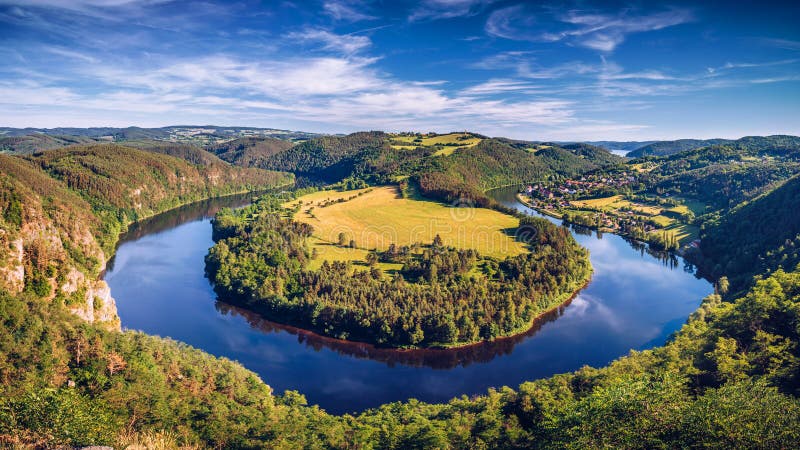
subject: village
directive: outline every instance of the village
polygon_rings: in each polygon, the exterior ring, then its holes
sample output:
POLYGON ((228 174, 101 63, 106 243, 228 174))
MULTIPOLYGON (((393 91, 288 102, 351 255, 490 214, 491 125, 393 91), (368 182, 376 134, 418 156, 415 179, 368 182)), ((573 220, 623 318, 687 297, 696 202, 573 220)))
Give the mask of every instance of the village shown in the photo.
POLYGON ((674 250, 683 245, 690 245, 696 239, 697 229, 691 224, 695 214, 678 199, 649 197, 632 194, 640 189, 637 174, 626 171, 621 172, 588 174, 579 178, 537 183, 526 186, 519 194, 519 200, 542 213, 569 223, 608 232, 614 232, 647 242, 660 249, 674 250))

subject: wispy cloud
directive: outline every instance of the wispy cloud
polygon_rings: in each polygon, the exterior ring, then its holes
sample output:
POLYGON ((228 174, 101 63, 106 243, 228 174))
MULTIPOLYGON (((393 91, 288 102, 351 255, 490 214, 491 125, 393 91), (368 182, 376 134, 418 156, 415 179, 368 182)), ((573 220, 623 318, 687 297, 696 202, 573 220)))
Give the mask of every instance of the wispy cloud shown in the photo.
POLYGON ((800 41, 787 39, 769 38, 765 38, 761 40, 771 46, 789 50, 800 50, 800 41))
MULTIPOLYGON (((45 84, 9 85, 0 90, 0 105, 12 105, 25 109, 44 106, 51 109, 69 109, 79 113, 89 111, 115 111, 119 114, 155 114, 173 117, 202 117, 233 120, 243 117, 277 118, 289 116, 300 121, 347 128, 418 129, 424 124, 425 129, 444 130, 462 127, 466 124, 480 124, 482 130, 488 132, 522 124, 532 127, 554 127, 576 121, 571 101, 555 99, 531 99, 527 95, 516 100, 481 98, 492 91, 533 88, 529 85, 499 80, 478 85, 459 93, 448 93, 439 82, 418 82, 398 80, 387 76, 376 68, 374 58, 318 58, 298 57, 283 61, 245 61, 226 55, 214 55, 202 59, 171 62, 149 70, 138 67, 101 67, 86 71, 84 77, 97 79, 106 88, 103 93, 85 92, 75 88, 49 87, 45 84)), ((8 115, 0 114, 0 120, 10 120, 8 115)))
MULTIPOLYGON (((564 13, 554 13, 551 20, 537 20, 537 15, 523 4, 495 10, 488 19, 484 29, 488 34, 506 39, 545 42, 563 42, 604 52, 612 52, 631 34, 658 30, 688 22, 694 19, 690 10, 676 8, 654 13, 639 13, 634 10, 626 9, 615 12, 602 12, 583 10, 570 10, 564 13), (553 25, 562 25, 557 29, 553 29, 553 25)), ((545 16, 549 13, 542 8, 539 14, 545 16)))
POLYGON ((496 0, 422 0, 418 6, 414 9, 409 17, 410 21, 424 20, 445 19, 467 16, 471 16, 479 13, 496 0))
POLYGON ((355 0, 328 0, 323 3, 323 9, 326 14, 339 21, 354 22, 370 20, 375 20, 377 17, 367 13, 367 6, 363 1, 355 0))
POLYGON ((502 94, 513 92, 534 93, 539 87, 527 81, 508 79, 492 79, 485 82, 470 87, 461 91, 461 94, 471 96, 502 94))
POLYGON ((65 48, 54 46, 44 46, 42 49, 47 52, 53 54, 67 58, 80 60, 85 62, 92 63, 96 63, 100 60, 92 56, 77 51, 71 50, 65 48))
POLYGON ((310 42, 322 44, 322 49, 347 54, 353 54, 370 47, 371 41, 368 37, 360 35, 348 34, 342 35, 333 33, 329 31, 321 29, 307 29, 302 31, 289 33, 287 37, 291 40, 306 43, 310 42))
POLYGON ((536 21, 535 16, 526 12, 525 5, 516 5, 496 10, 490 14, 485 25, 485 29, 488 34, 492 36, 515 40, 536 40, 537 35, 533 33, 532 28, 536 21))
POLYGON ((133 4, 142 4, 142 5, 163 3, 170 0, 0 0, 0 4, 7 4, 25 6, 52 7, 66 9, 75 9, 77 10, 94 7, 107 8, 132 5, 133 4))
POLYGON ((784 76, 782 77, 758 78, 750 80, 751 83, 756 84, 763 84, 785 82, 800 81, 800 76, 784 76))
POLYGON ((799 62, 800 60, 796 59, 788 59, 784 60, 771 61, 759 62, 727 62, 723 65, 718 67, 709 67, 706 69, 708 73, 715 74, 725 70, 746 68, 756 68, 777 66, 793 64, 799 62))

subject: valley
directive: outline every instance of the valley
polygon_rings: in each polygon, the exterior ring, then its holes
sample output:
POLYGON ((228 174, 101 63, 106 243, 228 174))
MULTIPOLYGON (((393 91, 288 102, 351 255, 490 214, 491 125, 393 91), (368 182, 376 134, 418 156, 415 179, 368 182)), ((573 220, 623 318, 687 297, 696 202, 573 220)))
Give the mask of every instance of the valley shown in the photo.
MULTIPOLYGON (((4 432, 51 433, 53 441, 118 442, 122 425, 133 419, 140 434, 159 423, 195 440, 232 446, 257 446, 266 430, 294 445, 322 441, 339 448, 350 438, 331 430, 360 430, 365 439, 403 447, 420 439, 417 430, 387 417, 414 418, 453 442, 460 439, 452 420, 477 420, 470 410, 494 419, 494 444, 529 447, 546 423, 528 418, 529 403, 551 395, 569 396, 544 407, 553 418, 548 443, 593 439, 566 424, 599 393, 625 386, 678 412, 669 419, 694 441, 711 435, 683 417, 711 413, 726 423, 751 423, 752 410, 730 411, 724 399, 751 406, 779 425, 777 439, 789 439, 793 429, 794 350, 783 351, 783 363, 771 358, 766 342, 792 343, 795 338, 784 317, 791 317, 797 273, 783 269, 796 255, 782 246, 800 231, 788 210, 768 206, 794 196, 795 145, 785 137, 750 139, 747 146, 691 150, 664 157, 624 160, 593 146, 544 144, 490 138, 443 153, 441 141, 408 149, 392 148, 392 134, 365 133, 277 145, 268 138, 231 141, 219 152, 235 165, 198 146, 151 141, 67 147, 24 155, 3 155, 3 226, 6 246, 22 240, 22 273, 17 290, 0 295, 6 325, 19 331, 0 342, 4 352, 15 351, 2 376, 30 381, 6 390, 4 432), (613 220, 629 214, 653 219, 657 227, 688 226, 691 234, 675 238, 686 259, 660 250, 657 244, 615 236, 613 220), (85 323, 75 305, 110 306, 86 290, 61 287, 62 277, 77 270, 91 282, 108 283, 116 300, 111 322, 85 323), (721 265, 733 252, 720 238, 733 232, 759 255, 759 266, 721 265), (208 204, 159 215, 161 211, 196 199, 272 187, 273 191, 243 200, 208 204), (539 209, 559 208, 560 219, 541 218, 517 200, 520 192, 539 209), (20 414, 43 403, 48 405, 50 422, 32 422, 20 414), (48 246, 28 229, 52 229, 64 250, 48 246), (116 250, 117 233, 133 222, 155 215, 151 225, 139 224, 116 250), (42 333, 48 335, 56 357, 37 364, 42 333), (760 214, 783 226, 756 233, 749 227, 760 214), (570 214, 607 218, 595 234, 570 214), (754 323, 753 308, 771 310, 753 333, 735 324, 754 323), (84 242, 64 218, 70 216, 94 237, 84 242), (527 187, 565 193, 551 199, 525 192, 527 187), (205 410, 219 432, 207 428, 210 422, 185 419, 205 410), (102 281, 97 279, 107 254, 117 254, 102 281), (176 339, 196 347, 135 332, 131 328, 176 339), (390 437, 374 435, 376 425, 391 427, 390 437), (709 198, 697 185, 702 182, 719 194, 709 198), (733 367, 720 364, 729 356, 743 363, 733 367), (697 263, 710 282, 694 276, 697 263), (574 182, 595 183, 580 193, 574 182), (34 191, 23 180, 40 179, 34 191), (767 281, 749 274, 767 270, 767 281), (33 392, 50 385, 44 399, 33 392), (167 381, 154 390, 153 377, 167 381), (176 417, 175 402, 187 405, 176 417), (292 179, 307 185, 289 189, 292 179), (315 426, 333 434, 319 437, 315 426)), ((661 436, 657 426, 646 433, 661 436)))

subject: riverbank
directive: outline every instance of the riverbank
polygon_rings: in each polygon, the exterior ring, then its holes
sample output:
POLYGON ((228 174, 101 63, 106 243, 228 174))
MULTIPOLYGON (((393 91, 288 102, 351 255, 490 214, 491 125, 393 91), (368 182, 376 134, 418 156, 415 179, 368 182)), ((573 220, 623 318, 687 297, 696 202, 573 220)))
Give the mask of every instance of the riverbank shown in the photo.
MULTIPOLYGON (((398 349, 342 340, 270 321, 261 315, 217 301, 217 297, 204 274, 204 257, 212 243, 209 208, 198 211, 173 211, 146 222, 141 222, 121 245, 106 278, 117 300, 123 327, 170 338, 235 361, 256 372, 278 392, 298 390, 314 405, 336 414, 351 413, 413 398, 426 402, 444 403, 456 397, 485 394, 487 389, 508 386, 575 370, 585 365, 600 367, 628 353, 630 349, 645 349, 662 344, 697 307, 700 299, 712 291, 705 281, 696 279, 678 260, 675 264, 654 258, 615 235, 596 236, 571 232, 580 245, 589 250, 593 269, 591 281, 571 302, 553 306, 525 333, 452 349, 398 349), (636 267, 636 276, 623 276, 618 268, 636 267)), ((501 201, 506 205, 530 211, 514 199, 514 191, 501 201)))
POLYGON ((102 264, 91 288, 87 290, 87 298, 81 309, 76 309, 72 312, 87 322, 105 323, 106 328, 121 332, 122 326, 113 293, 104 279, 108 266, 114 258, 120 243, 136 224, 144 222, 166 213, 186 207, 190 205, 216 199, 246 195, 255 195, 282 189, 294 184, 288 183, 273 188, 265 189, 261 188, 254 190, 239 190, 221 195, 202 197, 181 202, 163 210, 156 210, 123 224, 124 231, 117 234, 111 241, 111 248, 102 264))
MULTIPOLYGON (((206 261, 208 274, 221 298, 230 303, 256 311, 270 320, 311 330, 330 337, 394 348, 454 348, 526 332, 539 315, 565 302, 589 280, 592 271, 589 256, 564 229, 540 218, 509 215, 502 236, 521 246, 523 252, 500 258, 469 248, 458 248, 458 242, 447 243, 448 235, 440 236, 436 230, 461 225, 460 218, 445 210, 430 219, 428 231, 416 231, 436 236, 432 243, 403 239, 403 234, 396 233, 387 249, 374 250, 359 260, 328 259, 319 252, 309 252, 308 243, 319 231, 314 225, 289 219, 288 212, 298 212, 300 205, 280 199, 266 198, 247 208, 218 215, 214 221, 214 233, 217 243, 210 251, 206 261), (379 263, 392 263, 391 270, 385 270, 379 263)), ((386 217, 359 209, 360 215, 340 220, 329 220, 327 225, 341 231, 340 223, 346 223, 349 230, 370 229, 386 217)), ((370 197, 344 194, 349 201, 333 201, 331 208, 344 207, 370 197)), ((473 212, 476 217, 482 211, 500 216, 490 209, 473 212)), ((477 229, 466 237, 480 236, 477 229)))

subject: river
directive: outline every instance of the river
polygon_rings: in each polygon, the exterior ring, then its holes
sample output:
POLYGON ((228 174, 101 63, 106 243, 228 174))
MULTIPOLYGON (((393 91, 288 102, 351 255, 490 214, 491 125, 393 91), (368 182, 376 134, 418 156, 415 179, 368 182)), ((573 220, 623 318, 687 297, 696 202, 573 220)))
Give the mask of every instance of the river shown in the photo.
MULTIPOLYGON (((707 281, 695 277, 693 268, 677 256, 649 254, 645 247, 611 234, 600 234, 585 230, 572 230, 579 243, 590 250, 594 273, 591 282, 571 302, 539 321, 529 332, 519 336, 454 350, 427 350, 399 351, 339 341, 270 322, 252 314, 219 301, 204 274, 204 257, 212 242, 210 218, 220 207, 245 205, 249 196, 236 196, 198 203, 171 211, 134 225, 122 239, 105 275, 116 302, 123 327, 180 340, 210 353, 237 361, 256 373, 278 393, 295 389, 307 397, 309 404, 315 404, 332 413, 356 412, 390 402, 414 398, 428 402, 444 402, 454 397, 485 393, 489 387, 515 386, 519 383, 577 369, 584 365, 600 367, 634 349, 644 349, 663 344, 713 288, 707 281)), ((536 213, 515 201, 513 187, 491 192, 498 201, 527 213, 536 213)))

